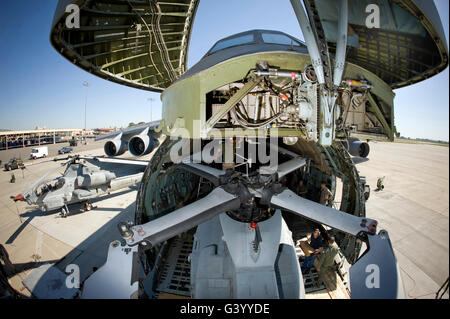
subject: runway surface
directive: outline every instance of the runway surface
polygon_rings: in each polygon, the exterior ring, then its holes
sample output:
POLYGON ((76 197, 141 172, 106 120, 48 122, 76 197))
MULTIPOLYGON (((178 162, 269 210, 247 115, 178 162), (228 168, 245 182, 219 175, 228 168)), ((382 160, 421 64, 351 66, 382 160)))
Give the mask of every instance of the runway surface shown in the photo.
POLYGON ((367 216, 378 220, 380 229, 386 229, 389 233, 402 274, 406 297, 411 298, 434 298, 436 292, 449 276, 449 147, 419 144, 383 143, 370 142, 371 149, 368 161, 362 161, 356 165, 361 175, 365 175, 372 190, 370 197, 366 205, 367 211, 367 216), (377 177, 384 177, 385 190, 376 193, 377 177))

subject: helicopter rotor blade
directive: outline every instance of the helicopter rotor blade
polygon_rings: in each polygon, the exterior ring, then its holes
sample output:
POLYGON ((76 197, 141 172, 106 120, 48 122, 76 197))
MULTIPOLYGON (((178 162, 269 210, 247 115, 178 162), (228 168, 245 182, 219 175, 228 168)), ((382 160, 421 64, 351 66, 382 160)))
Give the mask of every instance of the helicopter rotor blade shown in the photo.
POLYGON ((140 166, 145 168, 149 165, 149 161, 136 160, 131 159, 113 158, 108 157, 104 156, 78 156, 78 159, 82 159, 90 163, 95 164, 98 162, 103 163, 108 163, 125 165, 140 166))
POLYGON ((41 164, 55 161, 50 159, 48 160, 41 161, 39 162, 35 162, 25 163, 24 166, 27 167, 41 164))
POLYGON ((37 162, 32 162, 24 163, 24 166, 26 167, 35 166, 33 165, 38 165, 46 163, 60 161, 64 160, 68 160, 73 158, 75 157, 71 155, 62 158, 58 158, 56 157, 52 159, 49 159, 37 162))
POLYGON ((130 247, 124 250, 118 241, 111 243, 109 248, 107 260, 105 264, 88 278, 84 283, 83 288, 82 298, 129 298, 137 289, 137 274, 140 272, 133 269, 139 269, 138 247, 137 244, 141 243, 141 248, 144 244, 149 244, 143 247, 150 248, 196 226, 217 215, 228 210, 236 209, 240 206, 240 202, 239 198, 226 192, 221 187, 217 187, 205 197, 195 202, 149 222, 143 225, 130 226, 125 223, 119 223, 118 227, 122 236, 130 247))
POLYGON ((179 167, 188 171, 194 174, 202 177, 212 182, 215 186, 219 186, 220 176, 225 174, 225 171, 221 170, 205 165, 196 163, 188 162, 180 162, 179 167))
POLYGON ((241 203, 240 199, 236 196, 227 192, 220 187, 213 189, 213 191, 203 198, 163 216, 142 225, 137 225, 130 228, 127 224, 119 223, 119 230, 122 236, 127 242, 128 245, 132 246, 144 241, 152 246, 165 241, 198 225, 206 221, 223 212, 239 208, 241 203))
POLYGON ((306 165, 307 165, 307 161, 305 158, 298 156, 295 157, 283 163, 276 166, 264 166, 259 169, 260 174, 272 174, 276 173, 277 178, 278 180, 285 176, 306 165))
POLYGON ((400 272, 390 240, 387 232, 382 230, 376 235, 367 235, 367 241, 368 248, 365 252, 350 268, 350 277, 351 299, 398 299, 404 298, 403 284, 401 279, 400 272))
POLYGON ((270 203, 275 206, 311 220, 324 224, 349 234, 356 235, 360 233, 361 231, 371 233, 373 234, 376 230, 377 221, 362 217, 358 217, 332 208, 301 197, 297 195, 292 191, 287 189, 278 194, 271 197, 270 203))

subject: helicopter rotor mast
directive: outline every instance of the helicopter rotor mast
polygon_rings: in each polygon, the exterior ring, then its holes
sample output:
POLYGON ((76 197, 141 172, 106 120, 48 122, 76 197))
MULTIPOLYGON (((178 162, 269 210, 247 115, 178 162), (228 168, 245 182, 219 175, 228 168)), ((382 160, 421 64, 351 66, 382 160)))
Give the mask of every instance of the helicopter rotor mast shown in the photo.
MULTIPOLYGON (((377 221, 363 217, 354 216, 300 197, 291 191, 284 188, 278 182, 277 173, 270 175, 259 175, 262 179, 269 182, 263 187, 257 188, 260 183, 239 183, 238 180, 246 177, 231 171, 220 171, 202 164, 184 163, 179 167, 191 167, 190 171, 209 179, 219 184, 209 195, 195 202, 142 225, 134 225, 130 223, 118 223, 119 231, 124 241, 123 246, 117 246, 121 252, 110 250, 106 264, 90 277, 86 281, 84 285, 87 289, 87 293, 82 298, 103 297, 112 293, 98 288, 98 283, 106 277, 110 280, 130 283, 123 280, 122 276, 132 276, 124 271, 119 277, 112 263, 119 263, 129 265, 137 262, 137 255, 138 249, 147 250, 224 212, 235 210, 245 210, 245 204, 254 203, 255 197, 259 199, 260 204, 275 208, 280 208, 284 210, 355 236, 366 243, 368 248, 359 260, 350 268, 352 293, 352 298, 377 298, 389 296, 393 298, 402 296, 401 280, 394 253, 387 232, 383 230, 376 234, 377 221), (375 263, 384 278, 388 278, 381 289, 370 289, 366 284, 367 268, 375 263), (131 250, 136 253, 130 254, 131 250)), ((291 166, 293 171, 296 166, 291 166)))

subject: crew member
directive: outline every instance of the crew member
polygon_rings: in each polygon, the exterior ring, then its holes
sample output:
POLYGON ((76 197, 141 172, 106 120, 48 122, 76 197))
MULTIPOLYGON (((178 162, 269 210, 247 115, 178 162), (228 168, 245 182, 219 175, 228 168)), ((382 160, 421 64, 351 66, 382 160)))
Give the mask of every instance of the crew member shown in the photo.
POLYGON ((323 240, 319 229, 315 229, 312 234, 308 237, 307 241, 301 241, 300 246, 304 252, 306 257, 301 268, 303 274, 308 273, 313 265, 314 261, 318 254, 322 253, 323 247, 323 240))
POLYGON ((333 198, 333 195, 331 191, 326 187, 326 183, 324 182, 321 183, 320 194, 320 204, 327 206, 328 206, 329 202, 329 200, 333 198))
POLYGON ((300 196, 305 198, 308 192, 308 189, 306 185, 304 184, 303 180, 300 180, 298 185, 297 188, 297 194, 300 196))
POLYGON ((323 278, 328 271, 332 270, 331 268, 334 264, 334 259, 338 252, 339 252, 339 248, 335 242, 335 237, 329 237, 328 243, 323 252, 318 259, 316 269, 319 274, 316 284, 317 287, 320 287, 323 282, 323 278))

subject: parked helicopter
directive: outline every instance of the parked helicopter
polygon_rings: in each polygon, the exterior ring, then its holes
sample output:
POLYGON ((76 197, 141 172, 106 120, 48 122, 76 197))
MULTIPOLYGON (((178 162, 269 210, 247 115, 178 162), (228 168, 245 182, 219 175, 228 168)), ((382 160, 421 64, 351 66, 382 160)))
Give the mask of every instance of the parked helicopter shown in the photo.
MULTIPOLYGON (((111 242, 106 263, 84 282, 82 294, 83 298, 107 298, 158 297, 162 292, 197 298, 305 298, 306 291, 295 250, 295 242, 320 226, 326 236, 334 235, 345 260, 352 266, 340 274, 351 277, 348 286, 352 298, 399 298, 403 296, 401 278, 388 234, 382 230, 377 232, 377 222, 366 217, 363 183, 349 155, 349 144, 355 132, 393 140, 395 133, 393 99, 393 89, 416 83, 444 70, 448 64, 448 51, 441 22, 433 2, 416 0, 384 0, 376 2, 386 11, 379 26, 369 28, 366 24, 368 2, 352 0, 303 0, 290 0, 306 43, 282 32, 267 30, 253 30, 230 36, 217 42, 196 65, 186 71, 187 51, 191 29, 199 1, 195 0, 108 3, 104 0, 60 1, 56 10, 50 38, 54 48, 70 61, 95 75, 128 86, 162 93, 163 110, 159 130, 167 136, 152 158, 144 174, 137 198, 135 221, 117 225, 125 243, 111 242), (340 210, 317 203, 319 186, 323 181, 335 193, 338 178, 343 182, 340 210), (70 14, 64 10, 70 2, 80 6, 80 28, 68 28, 64 23, 70 14), (252 155, 253 147, 266 151, 275 150, 277 165, 271 165, 252 155), (291 185, 299 176, 308 184, 309 190, 305 199, 294 193, 291 185), (380 275, 380 285, 375 288, 366 284, 371 269, 380 275), (227 145, 232 155, 226 159, 227 145), (367 247, 361 255, 362 243, 367 247)), ((358 154, 363 157, 367 150, 359 144, 358 154)))
POLYGON ((123 159, 114 159, 102 157, 84 156, 77 155, 53 160, 58 161, 65 160, 61 165, 49 171, 34 182, 22 192, 11 198, 15 201, 24 201, 30 205, 37 205, 42 212, 46 212, 54 210, 61 209, 61 213, 64 218, 70 213, 68 205, 76 203, 85 203, 85 209, 89 211, 93 207, 89 200, 108 194, 114 191, 136 185, 140 182, 144 171, 149 162, 123 159), (54 179, 44 179, 48 176, 61 168, 61 166, 66 166, 64 173, 60 176, 54 179), (91 164, 91 166, 81 162, 82 160, 91 164))

